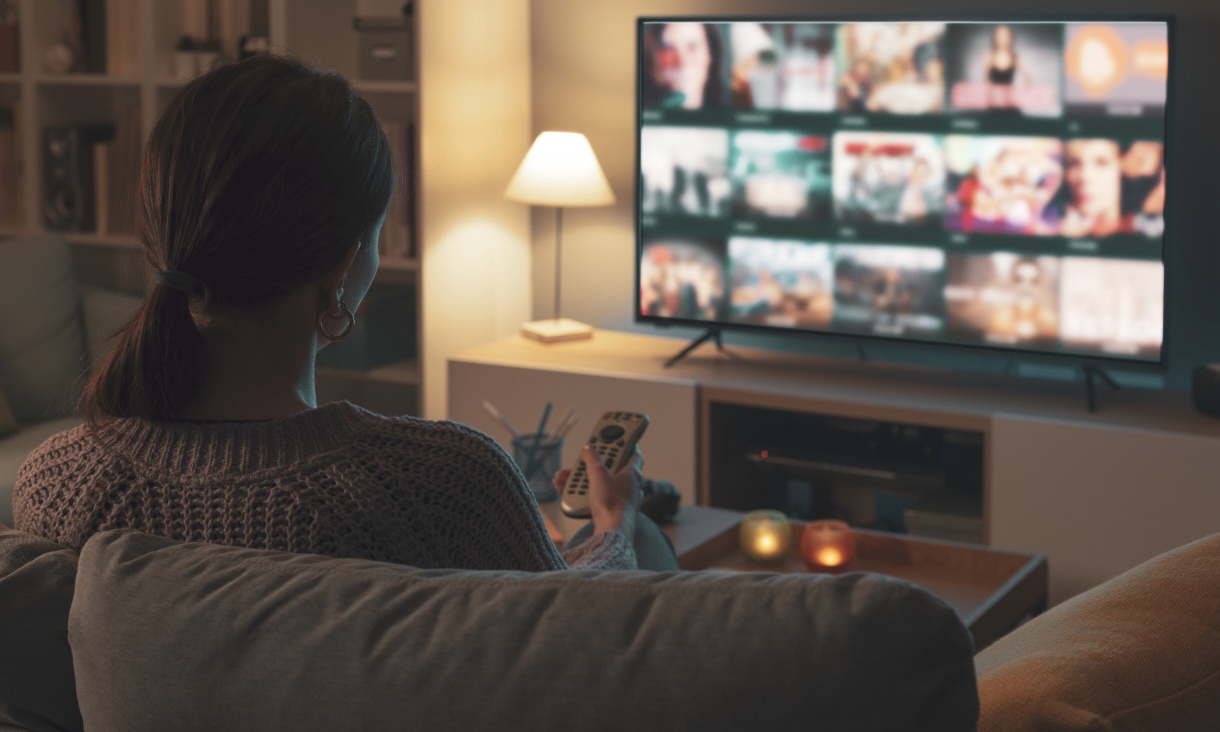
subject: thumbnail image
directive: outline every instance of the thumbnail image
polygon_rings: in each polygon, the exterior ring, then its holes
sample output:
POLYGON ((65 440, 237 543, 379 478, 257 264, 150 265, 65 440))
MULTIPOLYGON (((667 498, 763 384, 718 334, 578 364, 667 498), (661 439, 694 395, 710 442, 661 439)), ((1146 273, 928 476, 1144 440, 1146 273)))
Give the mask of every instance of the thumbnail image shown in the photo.
POLYGON ((948 334, 951 340, 1044 348, 1058 346, 1058 279, 1059 259, 1048 256, 1027 256, 1006 252, 981 255, 949 255, 945 296, 948 334))
POLYGON ((834 324, 841 331, 893 336, 936 338, 942 334, 944 305, 942 279, 945 263, 945 253, 939 249, 897 246, 859 245, 835 246, 834 324))
POLYGON ((931 226, 940 226, 944 199, 945 172, 942 152, 938 139, 933 135, 889 133, 843 132, 834 135, 834 180, 833 187, 836 215, 841 222, 876 222, 931 226))
POLYGON ((765 23, 737 22, 729 24, 732 53, 731 89, 734 107, 745 109, 832 112, 835 107, 834 25, 823 23, 765 23))
POLYGON ((830 324, 833 308, 832 285, 833 271, 830 245, 810 242, 737 237, 729 240, 729 264, 731 277, 730 320, 741 323, 800 328, 825 328, 830 324))
POLYGON ((1166 23, 1119 23, 1115 24, 1070 24, 1067 29, 1064 56, 1066 113, 1075 116, 1163 116, 1166 104, 1168 69, 1168 29, 1166 23))
POLYGON ((953 135, 945 137, 946 191, 945 227, 952 231, 1014 234, 1047 235, 1058 233, 1059 223, 1049 205, 1058 193, 1063 180, 1062 141, 1050 138, 971 136, 953 135))
POLYGON ((724 241, 658 238, 644 243, 640 266, 640 307, 641 315, 694 320, 720 320, 724 302, 727 279, 725 269, 725 246, 724 241))
POLYGON ((740 217, 796 218, 822 220, 829 219, 831 180, 829 142, 826 136, 794 132, 779 132, 747 130, 733 133, 730 165, 734 215, 740 217))
POLYGON ((678 23, 645 23, 642 40, 641 101, 644 109, 712 109, 728 106, 727 69, 725 49, 725 24, 678 22, 678 23))
POLYGON ((839 25, 836 58, 839 77, 837 106, 840 111, 856 113, 931 114, 943 112, 945 95, 944 35, 946 26, 942 23, 858 23, 839 25))
POLYGON ((1102 237, 1117 234, 1139 234, 1158 239, 1163 232, 1163 214, 1165 195, 1165 175, 1162 143, 1152 141, 1139 141, 1123 144, 1111 139, 1071 139, 1064 144, 1064 182, 1059 194, 1048 209, 1048 219, 1057 220, 1059 233, 1068 237, 1102 237))
POLYGON ((950 107, 956 111, 977 111, 1046 117, 1058 116, 1062 113, 1061 90, 1063 26, 1059 24, 1016 23, 1012 24, 954 23, 949 26, 946 37, 950 107))
POLYGON ((1076 257, 1062 259, 1060 303, 1061 321, 1060 332, 1064 347, 1071 350, 1130 356, 1156 360, 1162 344, 1164 279, 1163 264, 1155 261, 1118 260, 1076 257))
POLYGON ((726 216, 732 188, 727 174, 729 138, 727 130, 712 128, 698 128, 646 126, 641 131, 640 167, 642 180, 641 206, 644 213, 715 217, 726 216))

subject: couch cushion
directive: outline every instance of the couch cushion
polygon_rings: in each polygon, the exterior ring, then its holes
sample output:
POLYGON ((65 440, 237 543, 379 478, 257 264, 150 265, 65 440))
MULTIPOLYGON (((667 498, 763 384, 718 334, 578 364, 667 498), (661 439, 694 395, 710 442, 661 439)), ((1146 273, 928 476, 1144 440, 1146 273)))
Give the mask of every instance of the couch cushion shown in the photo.
POLYGON ((71 259, 67 244, 58 235, 0 240, 0 315, 0 383, 20 424, 33 423, 68 413, 72 406, 74 387, 84 368, 85 342, 71 259))
POLYGON ((84 547, 69 627, 82 710, 91 730, 295 730, 562 729, 579 730, 766 729, 772 724, 797 721, 837 730, 929 729, 974 730, 977 708, 969 635, 949 606, 910 584, 865 574, 826 577, 763 574, 425 571, 383 563, 173 542, 121 529, 96 535, 84 547))
POLYGON ((64 417, 26 426, 18 433, 0 441, 0 524, 13 525, 12 500, 14 486, 18 469, 30 453, 47 439, 57 433, 76 427, 82 420, 76 417, 64 417))
POLYGON ((77 565, 77 554, 69 549, 0 525, 0 728, 7 724, 30 730, 81 730, 82 722, 76 699, 71 652, 68 644, 67 627, 77 565))
POLYGON ((1160 730, 1213 732, 1220 727, 1220 533, 1158 557, 1056 607, 988 647, 976 659, 982 708, 979 732, 1099 730, 1160 730))
POLYGON ((108 354, 112 345, 112 338, 135 314, 143 302, 142 297, 120 292, 84 286, 80 291, 89 363, 95 367, 102 358, 108 354))

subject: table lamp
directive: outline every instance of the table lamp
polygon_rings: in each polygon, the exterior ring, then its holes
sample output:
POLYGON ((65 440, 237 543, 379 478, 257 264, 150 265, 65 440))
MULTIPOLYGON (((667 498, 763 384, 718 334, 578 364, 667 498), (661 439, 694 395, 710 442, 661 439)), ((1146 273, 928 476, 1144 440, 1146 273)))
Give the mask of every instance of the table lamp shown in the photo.
POLYGON ((521 331, 524 336, 548 343, 591 338, 593 326, 561 317, 560 280, 561 276, 562 211, 564 207, 586 207, 610 205, 615 201, 614 195, 586 137, 581 133, 547 131, 540 134, 531 147, 504 192, 505 198, 529 204, 555 206, 555 281, 553 319, 528 322, 522 325, 521 331))

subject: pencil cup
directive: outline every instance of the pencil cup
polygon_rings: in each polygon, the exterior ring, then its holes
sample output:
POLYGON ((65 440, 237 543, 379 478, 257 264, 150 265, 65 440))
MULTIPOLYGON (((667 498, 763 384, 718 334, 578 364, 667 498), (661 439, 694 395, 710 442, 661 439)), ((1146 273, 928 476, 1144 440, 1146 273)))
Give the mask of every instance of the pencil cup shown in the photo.
POLYGON ((552 480, 562 467, 562 454, 564 439, 550 435, 523 434, 516 437, 512 443, 514 460, 518 465, 537 501, 542 502, 558 500, 559 495, 552 484, 552 480))

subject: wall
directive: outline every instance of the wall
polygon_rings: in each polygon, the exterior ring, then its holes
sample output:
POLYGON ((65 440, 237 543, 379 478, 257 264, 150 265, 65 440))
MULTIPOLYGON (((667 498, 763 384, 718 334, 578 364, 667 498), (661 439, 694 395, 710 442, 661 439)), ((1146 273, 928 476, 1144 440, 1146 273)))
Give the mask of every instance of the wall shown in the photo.
POLYGON ((529 317, 529 215, 527 207, 503 199, 502 192, 532 140, 530 124, 529 6, 527 0, 438 0, 418 3, 421 145, 420 201, 422 257, 423 417, 446 417, 446 359, 451 353, 508 335, 529 317))
MULTIPOLYGON (((567 211, 564 222, 564 315, 610 329, 656 332, 655 327, 632 324, 632 293, 634 288, 635 24, 637 16, 702 15, 872 16, 910 14, 912 5, 903 0, 661 0, 531 0, 533 131, 552 129, 582 131, 588 136, 619 199, 614 207, 567 211)), ((1165 0, 1152 6, 1145 0, 987 0, 928 0, 918 6, 919 15, 967 17, 984 6, 989 13, 1061 15, 1170 13, 1177 17, 1177 52, 1172 60, 1176 102, 1171 119, 1169 241, 1171 261, 1168 274, 1170 367, 1167 382, 1171 388, 1188 388, 1190 370, 1200 362, 1220 360, 1220 290, 1212 283, 1220 271, 1220 247, 1213 241, 1220 226, 1220 207, 1214 203, 1220 171, 1220 146, 1215 146, 1213 127, 1220 114, 1217 74, 1220 69, 1220 3, 1215 0, 1165 0)), ((893 349, 881 344, 867 344, 867 356, 972 370, 1032 372, 1037 363, 989 354, 913 348, 893 349)), ((551 315, 553 230, 549 210, 534 212, 534 313, 538 318, 551 315)), ((855 345, 841 341, 731 334, 727 341, 779 349, 856 357, 855 345)), ((688 337, 696 331, 674 328, 671 335, 688 337)))

